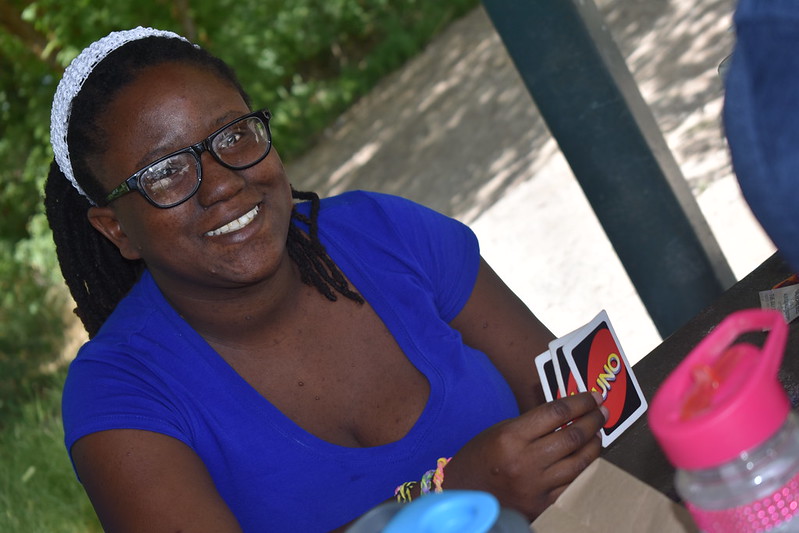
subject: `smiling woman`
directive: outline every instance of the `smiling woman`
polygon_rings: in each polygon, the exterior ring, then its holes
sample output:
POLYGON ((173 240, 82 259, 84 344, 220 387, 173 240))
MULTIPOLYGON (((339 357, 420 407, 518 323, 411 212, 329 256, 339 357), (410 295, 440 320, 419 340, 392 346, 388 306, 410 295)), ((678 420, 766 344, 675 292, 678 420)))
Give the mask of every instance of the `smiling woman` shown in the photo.
POLYGON ((402 198, 359 191, 321 200, 313 193, 297 192, 290 184, 269 131, 269 111, 253 111, 246 94, 226 64, 175 34, 144 28, 110 34, 85 50, 67 70, 56 94, 52 118, 53 163, 46 185, 46 207, 63 273, 90 337, 71 365, 63 396, 64 439, 76 470, 105 528, 110 531, 326 531, 340 529, 393 494, 404 502, 432 490, 421 481, 435 479, 437 489, 464 488, 484 490, 533 519, 600 453, 597 432, 607 416, 600 399, 586 393, 541 406, 541 386, 530 364, 531 357, 545 349, 552 335, 480 258, 476 237, 465 225, 402 198))
MULTIPOLYGON (((156 31, 146 35, 151 39, 134 39, 135 32, 113 34, 106 38, 106 49, 95 45, 92 58, 95 62, 103 57, 95 57, 98 52, 113 56, 88 73, 77 59, 67 72, 55 100, 52 138, 56 159, 50 171, 56 175, 48 180, 46 205, 62 267, 70 272, 65 278, 78 305, 77 311, 90 335, 94 335, 122 295, 128 291, 140 274, 142 263, 138 258, 124 258, 113 243, 88 226, 90 219, 83 214, 92 206, 105 205, 132 191, 138 191, 150 202, 159 207, 170 207, 180 204, 197 192, 202 178, 201 153, 207 149, 221 165, 231 169, 245 169, 262 161, 272 149, 268 123, 271 116, 267 110, 250 113, 212 133, 208 138, 152 162, 121 183, 106 187, 97 176, 120 176, 111 170, 91 168, 102 165, 99 157, 106 143, 123 137, 104 136, 96 125, 116 93, 129 83, 134 73, 161 63, 172 64, 173 68, 165 68, 165 80, 171 80, 177 64, 193 64, 208 71, 217 83, 222 82, 238 93, 245 110, 249 99, 232 71, 222 62, 174 34, 156 31), (241 154, 227 150, 223 157, 219 150, 240 127, 254 121, 259 138, 247 148, 258 152, 241 154), (182 160, 187 175, 178 182, 172 174, 168 194, 158 192, 153 177, 160 172, 162 190, 165 169, 179 166, 182 160), (167 38, 169 46, 158 44, 167 38), (121 43, 129 46, 112 48, 121 43)), ((299 231, 290 231, 289 251, 302 267, 303 275, 333 299, 335 290, 357 300, 358 296, 340 281, 341 277, 322 253, 320 247, 299 231)), ((244 218, 259 210, 257 205, 241 217, 213 228, 209 232, 227 233, 244 218)), ((316 201, 315 194, 292 191, 295 198, 316 201)), ((152 135, 146 130, 135 141, 153 143, 152 135)), ((315 220, 307 220, 298 212, 294 216, 315 227, 315 220)), ((112 124, 111 130, 124 131, 119 124, 112 124)), ((133 102, 133 110, 141 113, 141 106, 133 102)), ((155 157, 156 151, 151 150, 144 158, 155 157)), ((119 148, 132 155, 124 145, 119 148)))

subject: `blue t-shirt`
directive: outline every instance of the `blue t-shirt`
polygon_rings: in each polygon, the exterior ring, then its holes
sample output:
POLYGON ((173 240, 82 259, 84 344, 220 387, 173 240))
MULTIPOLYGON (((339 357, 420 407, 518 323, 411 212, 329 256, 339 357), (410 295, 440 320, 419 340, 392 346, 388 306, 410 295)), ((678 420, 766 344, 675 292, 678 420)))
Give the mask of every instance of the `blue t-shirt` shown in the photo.
MULTIPOLYGON (((479 265, 477 238, 465 225, 409 201, 381 194, 354 192, 321 201, 318 232, 329 254, 386 325, 407 357, 430 382, 430 394, 426 407, 408 434, 398 441, 377 447, 353 448, 330 444, 301 429, 250 386, 170 307, 147 271, 93 339, 83 346, 70 368, 62 402, 67 450, 77 439, 96 431, 123 428, 149 430, 174 437, 191 447, 204 461, 220 493, 246 531, 327 531, 354 519, 391 496, 396 485, 420 478, 440 457, 453 455, 473 436, 497 422, 518 415, 518 408, 509 386, 484 354, 464 345, 458 332, 448 325, 465 304, 473 289, 479 265)), ((308 203, 297 207, 307 214, 308 203)))

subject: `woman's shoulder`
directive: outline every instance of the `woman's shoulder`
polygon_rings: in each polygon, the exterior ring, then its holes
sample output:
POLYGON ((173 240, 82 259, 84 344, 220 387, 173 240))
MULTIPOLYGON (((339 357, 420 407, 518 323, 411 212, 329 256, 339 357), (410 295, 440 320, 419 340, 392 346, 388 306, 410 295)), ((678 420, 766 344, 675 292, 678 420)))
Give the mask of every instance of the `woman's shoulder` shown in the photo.
POLYGON ((149 429, 182 438, 173 428, 184 425, 175 405, 187 405, 185 399, 195 395, 208 395, 207 383, 218 375, 218 370, 208 353, 209 349, 166 302, 151 277, 146 272, 126 297, 120 302, 101 328, 97 335, 83 345, 69 367, 62 398, 63 415, 68 443, 89 432, 114 428, 130 428, 149 429), (161 419, 169 422, 143 426, 145 420, 161 419))
POLYGON ((421 228, 428 230, 439 225, 461 224, 454 219, 418 202, 396 195, 386 193, 360 190, 355 190, 322 199, 320 203, 320 219, 326 225, 337 222, 346 225, 353 225, 363 228, 369 228, 375 225, 374 229, 392 227, 402 232, 415 228, 421 228))
POLYGON ((104 358, 117 351, 151 353, 154 346, 168 346, 174 344, 174 339, 166 339, 165 336, 185 338, 185 333, 180 325, 181 319, 166 301, 149 272, 145 270, 142 275, 129 292, 117 305, 94 338, 85 343, 78 354, 78 358, 91 357, 95 354, 104 354, 104 358))
POLYGON ((422 205, 406 198, 392 194, 363 190, 353 190, 333 196, 324 198, 320 201, 321 211, 331 212, 336 211, 348 211, 378 215, 390 212, 414 211, 420 209, 429 209, 422 205))

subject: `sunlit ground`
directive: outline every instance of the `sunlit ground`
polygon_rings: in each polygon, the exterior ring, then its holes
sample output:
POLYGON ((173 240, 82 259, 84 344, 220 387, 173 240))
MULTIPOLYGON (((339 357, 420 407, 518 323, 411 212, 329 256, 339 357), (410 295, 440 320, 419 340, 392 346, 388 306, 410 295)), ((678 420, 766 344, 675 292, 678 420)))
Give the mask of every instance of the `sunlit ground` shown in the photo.
MULTIPOLYGON (((480 8, 454 25, 422 54, 345 114, 313 151, 288 167, 295 187, 315 190, 324 195, 360 188, 403 195, 468 222, 481 239, 483 254, 505 280, 556 334, 565 334, 592 318, 601 308, 607 310, 629 359, 636 362, 661 341, 659 336, 569 168, 549 134, 486 14, 480 8)), ((716 68, 731 51, 734 35, 730 29, 733 1, 604 0, 596 2, 671 150, 736 276, 743 277, 775 250, 744 205, 731 170, 720 123, 723 88, 716 68)), ((279 131, 274 141, 279 150, 279 131)))

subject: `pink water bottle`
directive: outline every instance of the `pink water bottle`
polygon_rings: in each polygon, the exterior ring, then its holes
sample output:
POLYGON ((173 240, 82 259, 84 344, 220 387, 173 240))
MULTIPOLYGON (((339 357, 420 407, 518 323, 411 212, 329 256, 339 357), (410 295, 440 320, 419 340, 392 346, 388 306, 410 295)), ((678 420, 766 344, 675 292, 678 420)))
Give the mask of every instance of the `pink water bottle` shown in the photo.
POLYGON ((732 313, 698 345, 663 383, 649 406, 649 423, 654 435, 669 460, 676 468, 675 487, 701 530, 707 533, 772 532, 799 531, 799 424, 786 393, 777 376, 787 339, 787 325, 781 313, 770 310, 751 309, 732 313), (762 347, 740 340, 741 334, 769 331, 762 347))

